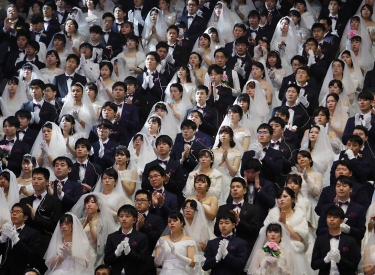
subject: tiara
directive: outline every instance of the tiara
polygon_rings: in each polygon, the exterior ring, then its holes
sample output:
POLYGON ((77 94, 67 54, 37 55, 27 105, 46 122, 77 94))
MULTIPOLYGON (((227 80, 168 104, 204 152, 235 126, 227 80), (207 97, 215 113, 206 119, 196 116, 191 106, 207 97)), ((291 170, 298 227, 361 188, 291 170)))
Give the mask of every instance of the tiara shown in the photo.
POLYGON ((214 159, 214 155, 212 151, 208 149, 201 149, 199 152, 199 153, 203 151, 204 151, 208 152, 211 156, 212 159, 214 159))
POLYGON ((127 147, 123 145, 118 145, 116 148, 116 150, 125 150, 126 149, 127 151, 127 147))

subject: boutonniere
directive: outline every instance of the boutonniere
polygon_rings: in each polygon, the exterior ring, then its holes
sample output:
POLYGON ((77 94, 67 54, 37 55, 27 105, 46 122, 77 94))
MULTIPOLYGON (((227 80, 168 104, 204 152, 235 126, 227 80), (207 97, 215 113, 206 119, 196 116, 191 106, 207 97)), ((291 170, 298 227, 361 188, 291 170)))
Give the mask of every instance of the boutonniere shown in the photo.
POLYGON ((355 218, 357 215, 357 213, 353 212, 352 211, 349 215, 349 218, 355 218))
POLYGON ((159 78, 155 77, 156 78, 153 78, 154 83, 155 82, 159 81, 159 78))
POLYGON ((243 215, 246 216, 248 213, 248 211, 244 211, 243 215))
POLYGON ((152 224, 148 224, 148 227, 152 227, 152 224))
POLYGON ((210 114, 206 113, 205 115, 206 117, 210 117, 210 114))
POLYGON ((89 175, 93 174, 93 171, 91 170, 86 170, 86 174, 89 175))
POLYGON ((170 169, 169 172, 170 173, 174 173, 176 171, 174 169, 170 169))
POLYGON ((201 138, 197 138, 198 141, 201 142, 204 140, 201 138))
POLYGON ((137 244, 137 242, 135 241, 133 241, 132 246, 136 246, 137 244))
POLYGON ((230 250, 233 250, 237 248, 235 246, 232 246, 231 245, 230 250))
POLYGON ((125 114, 128 115, 131 113, 127 111, 126 110, 125 114))
POLYGON ((348 252, 349 251, 348 247, 344 247, 342 248, 343 252, 348 252))
POLYGON ((287 151, 284 149, 286 148, 284 148, 279 149, 283 152, 287 151))
POLYGON ((71 193, 71 190, 66 190, 65 193, 67 194, 71 193))
POLYGON ((297 115, 297 118, 301 118, 302 116, 301 115, 297 115))
POLYGON ((246 68, 247 67, 249 66, 249 62, 244 62, 246 68))
POLYGON ((111 134, 118 134, 118 132, 116 131, 112 131, 111 134))
POLYGON ((139 100, 134 100, 136 101, 133 103, 138 104, 140 103, 139 100))

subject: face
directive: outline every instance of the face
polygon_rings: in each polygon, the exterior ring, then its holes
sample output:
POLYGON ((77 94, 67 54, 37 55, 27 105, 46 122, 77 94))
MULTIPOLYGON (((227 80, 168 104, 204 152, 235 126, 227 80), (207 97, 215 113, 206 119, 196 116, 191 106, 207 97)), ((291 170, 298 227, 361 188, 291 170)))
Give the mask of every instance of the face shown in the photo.
POLYGON ((307 43, 306 43, 305 47, 305 51, 308 52, 310 50, 312 50, 314 52, 316 51, 317 47, 315 43, 311 41, 307 43))
POLYGON ((159 142, 156 147, 157 147, 156 150, 157 148, 158 155, 165 155, 169 153, 171 151, 172 147, 168 144, 165 142, 159 142))
POLYGON ((129 49, 133 49, 137 47, 137 45, 136 41, 129 39, 128 39, 126 44, 129 49))
POLYGON ((48 18, 51 18, 54 12, 52 8, 52 7, 47 6, 43 6, 43 15, 48 18))
POLYGON ((111 176, 104 174, 102 178, 102 182, 101 182, 104 189, 107 190, 113 190, 115 186, 116 182, 115 178, 111 176))
POLYGON ((90 198, 90 200, 85 204, 85 208, 88 215, 93 214, 98 212, 99 208, 98 203, 93 199, 95 198, 90 198))
POLYGON ((281 234, 280 232, 272 231, 267 231, 267 241, 270 242, 280 243, 281 239, 281 234))
POLYGON ((185 218, 189 219, 193 219, 195 214, 195 209, 190 206, 190 202, 189 201, 183 209, 183 214, 185 218))
POLYGON ((187 9, 189 14, 195 14, 197 12, 198 8, 198 7, 195 1, 191 1, 191 0, 187 2, 187 9))
POLYGON ((200 103, 201 104, 206 102, 208 96, 207 95, 205 91, 206 90, 200 90, 196 91, 196 101, 200 103))
POLYGON ((273 121, 270 124, 270 125, 273 129, 273 135, 277 137, 279 137, 283 135, 284 130, 279 123, 277 123, 273 121))
POLYGON ((134 141, 133 139, 133 144, 136 149, 140 149, 143 143, 143 139, 142 141, 141 137, 137 137, 134 141))
POLYGON ((41 10, 39 5, 38 4, 34 4, 32 8, 33 14, 41 14, 41 10))
POLYGON ((273 67, 274 67, 277 61, 277 57, 275 56, 269 56, 268 58, 268 62, 272 68, 273 67))
POLYGON ((361 15, 362 17, 366 19, 370 17, 371 15, 371 13, 369 9, 365 6, 362 8, 361 15))
POLYGON ((331 111, 331 110, 335 110, 337 103, 335 99, 331 96, 332 97, 327 97, 326 104, 327 108, 331 111))
POLYGON ((342 175, 345 176, 350 177, 352 176, 352 172, 347 168, 349 167, 339 164, 338 164, 335 170, 335 177, 337 178, 342 175))
POLYGON ((265 3, 265 5, 268 10, 272 10, 273 9, 276 7, 276 1, 274 0, 266 0, 265 3))
POLYGON ((52 133, 52 129, 51 129, 47 127, 43 127, 42 130, 43 138, 44 140, 49 142, 51 139, 52 133))
POLYGON ((107 66, 103 66, 100 71, 100 75, 104 78, 109 78, 111 74, 110 71, 109 67, 107 66))
POLYGON ((194 130, 190 127, 184 126, 183 128, 182 126, 181 132, 183 137, 187 140, 189 140, 193 138, 196 132, 196 130, 194 130))
POLYGON ((216 16, 219 17, 222 11, 222 7, 220 6, 215 6, 214 11, 216 16))
POLYGON ((217 84, 219 84, 221 81, 222 74, 219 74, 213 70, 212 69, 210 76, 209 74, 211 82, 217 84))
POLYGON ((68 236, 72 234, 73 228, 73 227, 72 223, 70 223, 66 221, 65 221, 61 223, 60 224, 60 229, 62 233, 64 236, 68 236))
POLYGON ((42 31, 44 27, 44 23, 40 22, 39 23, 33 24, 32 25, 34 30, 40 32, 42 31))
POLYGON ((281 23, 280 30, 281 28, 282 33, 284 33, 288 32, 289 28, 289 22, 287 20, 283 20, 281 23))
POLYGON ((22 36, 19 36, 17 39, 17 46, 21 49, 25 49, 27 42, 28 41, 26 37, 22 36))
POLYGON ((0 175, 0 187, 4 188, 5 191, 8 191, 9 189, 9 181, 4 177, 0 175))
POLYGON ((53 42, 53 44, 57 51, 59 51, 63 50, 64 46, 65 46, 62 40, 58 39, 54 39, 53 42))
POLYGON ((171 87, 170 90, 170 94, 173 100, 180 100, 182 97, 182 92, 181 92, 175 87, 171 87))
POLYGON ((297 194, 298 194, 300 190, 300 186, 297 182, 290 180, 286 183, 286 187, 288 187, 294 191, 296 195, 297 194))
POLYGON ((305 168, 310 166, 311 160, 307 157, 303 156, 300 154, 298 154, 297 157, 297 161, 298 165, 302 168, 305 168))
POLYGON ((230 193, 234 200, 235 199, 242 199, 246 193, 247 188, 244 188, 240 182, 232 182, 230 186, 230 193))
POLYGON ((341 59, 349 66, 353 65, 352 64, 352 60, 351 57, 347 54, 342 54, 342 55, 341 59))
POLYGON ((355 156, 357 156, 362 146, 355 142, 356 143, 349 141, 347 141, 346 147, 347 149, 351 149, 353 152, 355 156))
POLYGON ((301 3, 297 3, 293 6, 301 13, 302 13, 306 11, 306 6, 303 4, 301 3))
POLYGON ((183 222, 178 219, 168 218, 168 225, 169 229, 173 232, 177 232, 181 231, 181 230, 183 227, 183 222))
POLYGON ((76 28, 72 20, 68 20, 65 25, 65 31, 68 33, 72 33, 76 31, 76 28))
POLYGON ((277 198, 277 202, 279 207, 283 209, 290 208, 292 207, 292 204, 293 200, 289 194, 285 191, 284 190, 280 198, 277 198))
POLYGON ((340 95, 341 91, 342 92, 338 85, 337 84, 337 83, 332 84, 334 85, 329 86, 329 93, 331 94, 336 93, 334 94, 340 95))
POLYGON ((149 202, 146 194, 138 194, 135 198, 135 208, 136 208, 138 212, 143 213, 147 211, 148 211, 149 205, 150 207, 150 202, 149 202))
POLYGON ((67 60, 66 65, 66 69, 70 71, 74 71, 76 70, 78 66, 77 61, 73 58, 69 58, 71 59, 67 60))
POLYGON ((309 135, 309 140, 312 142, 316 142, 319 136, 320 130, 314 127, 311 130, 310 128, 309 135))
POLYGON ((355 129, 353 132, 354 135, 357 135, 361 137, 364 143, 365 142, 369 139, 368 138, 365 134, 364 131, 363 131, 359 129, 355 129))
POLYGON ((295 25, 298 25, 299 18, 297 18, 299 17, 293 14, 289 14, 289 16, 292 20, 295 25))
POLYGON ((160 48, 156 51, 159 55, 161 60, 165 59, 168 53, 168 50, 164 48, 160 48))
POLYGON ((243 43, 235 45, 235 48, 238 55, 245 55, 247 50, 247 48, 246 44, 241 44, 243 43))
POLYGON ((199 163, 202 165, 200 166, 206 167, 210 166, 213 161, 209 153, 206 153, 202 155, 199 158, 199 163))
POLYGON ((202 123, 201 119, 197 113, 195 112, 191 112, 188 118, 188 119, 195 122, 197 125, 198 128, 202 123))
POLYGON ((196 54, 192 54, 191 56, 190 54, 189 60, 189 64, 193 66, 195 66, 199 65, 200 61, 198 56, 196 54))
POLYGON ((304 65, 297 60, 293 60, 292 65, 292 67, 294 72, 299 68, 303 66, 304 65))
POLYGON ((347 184, 343 183, 339 181, 337 181, 336 186, 336 195, 339 199, 342 198, 349 198, 350 196, 351 191, 352 193, 352 188, 347 184))
POLYGON ((16 206, 12 208, 11 213, 11 220, 13 224, 18 225, 23 224, 27 218, 27 217, 24 216, 23 211, 21 207, 16 206))
POLYGON ((259 129, 257 133, 258 138, 258 142, 263 143, 261 144, 267 143, 271 140, 272 136, 267 129, 259 129))
POLYGON ((326 220, 326 221, 328 228, 332 229, 336 229, 340 228, 340 224, 344 221, 342 220, 338 217, 330 215, 327 215, 326 220))
POLYGON ((231 120, 229 121, 238 122, 241 120, 240 114, 232 111, 230 109, 227 114, 229 119, 231 120))
POLYGON ((148 55, 146 58, 146 65, 147 69, 154 70, 155 70, 158 64, 158 63, 153 55, 148 55))
POLYGON ((253 75, 254 78, 262 78, 264 73, 264 72, 265 71, 260 68, 256 66, 252 66, 252 71, 251 71, 253 75))
POLYGON ((58 60, 56 56, 52 53, 48 55, 47 56, 46 60, 49 65, 53 65, 57 64, 57 60, 58 60))
POLYGON ((22 161, 21 167, 23 172, 26 173, 31 172, 33 168, 33 166, 31 162, 22 161))
POLYGON ((59 160, 55 162, 54 171, 56 177, 64 177, 68 175, 68 174, 71 170, 71 167, 70 169, 65 161, 59 161, 59 160))
POLYGON ((341 63, 336 61, 336 63, 335 61, 332 65, 332 71, 334 76, 342 76, 343 72, 343 68, 341 63))
POLYGON ((338 14, 337 13, 339 10, 339 6, 337 2, 335 1, 330 1, 328 8, 330 12, 330 13, 334 14, 338 14))
POLYGON ((128 228, 132 227, 135 222, 136 222, 136 218, 134 217, 129 213, 124 212, 120 212, 120 216, 119 214, 118 218, 122 228, 128 228))
POLYGON ((126 93, 124 87, 120 86, 117 86, 113 89, 112 94, 116 100, 121 100, 125 97, 126 93))
POLYGON ((286 95, 286 100, 289 102, 295 102, 297 99, 299 95, 298 96, 297 90, 293 87, 289 87, 287 91, 285 97, 286 95))
POLYGON ((18 18, 19 14, 15 7, 9 7, 7 10, 7 17, 12 20, 16 20, 18 18))
POLYGON ((100 269, 98 269, 95 274, 96 275, 109 275, 110 274, 108 269, 102 268, 100 269))
POLYGON ((18 119, 20 122, 20 129, 25 129, 27 128, 30 121, 28 118, 20 117, 18 117, 18 119))
MULTIPOLYGON (((245 101, 242 100, 238 102, 238 104, 245 113, 249 110, 249 103, 245 101)), ((253 92, 255 92, 254 90, 253 92)))
POLYGON ((298 71, 297 69, 296 76, 296 80, 299 82, 307 82, 309 80, 309 76, 307 72, 305 70, 299 69, 298 71))
POLYGON ((225 66, 228 59, 228 58, 225 57, 224 53, 220 52, 217 52, 215 55, 215 63, 221 67, 224 67, 225 66))
POLYGON ((81 101, 82 99, 83 94, 83 90, 82 87, 78 86, 72 86, 72 95, 74 100, 77 101, 81 101))
POLYGON ((255 88, 256 90, 255 86, 253 89, 250 85, 247 85, 246 92, 251 98, 254 98, 255 94, 255 88))
POLYGON ((236 39, 240 37, 245 35, 245 32, 242 28, 236 27, 233 32, 233 34, 235 38, 236 39))
POLYGON ((209 35, 211 39, 211 41, 216 41, 217 40, 217 36, 218 37, 216 32, 211 31, 209 34, 209 35))
POLYGON ((150 183, 153 188, 157 188, 156 189, 161 187, 165 179, 165 177, 161 176, 161 174, 157 171, 150 171, 149 176, 150 183))
POLYGON ((244 170, 244 176, 247 180, 251 181, 255 181, 255 179, 259 176, 260 172, 261 171, 257 171, 253 169, 246 169, 248 170, 244 170))
POLYGON ((122 9, 119 8, 115 8, 114 13, 115 18, 118 19, 122 19, 124 17, 124 13, 122 9))
POLYGON ((178 36, 178 32, 176 30, 172 29, 170 29, 167 33, 167 39, 171 41, 175 41, 176 40, 178 36))
POLYGON ((317 123, 319 125, 324 125, 328 122, 327 119, 327 118, 323 112, 322 111, 320 112, 316 115, 314 119, 315 123, 317 123))
POLYGON ((367 113, 370 109, 371 111, 372 105, 372 101, 370 100, 364 99, 360 98, 362 99, 358 99, 358 104, 359 108, 362 112, 367 113))
POLYGON ((77 148, 75 149, 77 157, 84 157, 88 156, 89 151, 88 150, 83 144, 79 144, 75 147, 77 148))
POLYGON ((42 174, 34 174, 32 177, 32 181, 33 189, 37 192, 39 193, 43 193, 45 191, 46 187, 47 181, 42 174))
POLYGON ((201 36, 199 40, 199 46, 206 49, 207 48, 209 47, 209 40, 206 38, 202 36, 201 36))
POLYGON ((232 138, 229 133, 225 132, 221 132, 219 135, 219 139, 222 143, 226 142, 230 142, 230 141, 232 138))
POLYGON ((121 33, 125 35, 127 35, 131 33, 132 31, 131 26, 128 24, 123 24, 121 28, 121 33))
POLYGON ((351 18, 350 24, 351 30, 355 30, 358 31, 360 22, 358 20, 352 19, 351 18))
POLYGON ((233 232, 233 230, 235 227, 235 223, 233 223, 228 219, 220 219, 219 224, 219 229, 222 235, 226 236, 233 232))
POLYGON ((106 106, 106 107, 102 109, 102 115, 104 119, 107 119, 111 121, 114 119, 116 113, 115 112, 112 108, 109 107, 111 106, 106 106))
POLYGON ((161 0, 160 2, 159 0, 159 9, 162 10, 166 10, 170 7, 169 6, 166 1, 161 0))
POLYGON ((9 83, 8 84, 8 90, 10 94, 12 94, 16 92, 17 90, 18 85, 13 82, 9 83))
POLYGON ((102 126, 98 127, 97 128, 97 132, 100 139, 105 140, 107 139, 111 131, 111 130, 102 126))
POLYGON ((31 77, 32 71, 31 69, 27 68, 24 69, 24 74, 23 74, 25 78, 27 78, 31 77))
POLYGON ((157 22, 158 14, 156 11, 152 11, 154 12, 151 12, 150 17, 151 22, 155 24, 157 22))
POLYGON ((361 44, 362 43, 356 40, 352 40, 351 43, 352 51, 354 52, 358 52, 360 48, 361 44))
POLYGON ((6 136, 11 137, 15 135, 16 135, 17 128, 15 126, 11 126, 8 122, 5 122, 3 129, 5 133, 6 136))

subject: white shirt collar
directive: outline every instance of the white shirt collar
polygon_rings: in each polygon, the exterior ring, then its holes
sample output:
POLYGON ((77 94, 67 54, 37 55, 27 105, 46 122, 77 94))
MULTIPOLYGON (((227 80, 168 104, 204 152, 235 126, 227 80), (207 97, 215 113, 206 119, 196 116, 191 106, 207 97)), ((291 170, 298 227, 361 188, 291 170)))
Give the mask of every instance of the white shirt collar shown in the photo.
POLYGON ((36 104, 43 105, 44 101, 42 98, 38 103, 35 99, 33 99, 33 103, 36 104))

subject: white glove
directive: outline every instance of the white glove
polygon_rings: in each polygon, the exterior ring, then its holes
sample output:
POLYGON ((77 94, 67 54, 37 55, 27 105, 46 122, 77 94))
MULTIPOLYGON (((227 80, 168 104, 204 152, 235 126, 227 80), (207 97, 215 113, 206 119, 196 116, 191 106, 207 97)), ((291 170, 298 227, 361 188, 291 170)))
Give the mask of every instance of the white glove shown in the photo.
POLYGON ((242 66, 238 66, 237 68, 236 66, 232 69, 235 71, 244 78, 246 76, 245 65, 244 63, 242 66))
POLYGON ((339 225, 341 226, 340 227, 341 231, 347 234, 349 234, 350 230, 350 226, 344 223, 343 223, 339 225))
POLYGON ((139 22, 137 23, 141 24, 143 27, 145 22, 143 19, 140 13, 137 13, 135 16, 135 19, 139 22))
POLYGON ((125 242, 123 252, 124 250, 124 254, 127 255, 129 254, 131 250, 130 246, 128 242, 125 242))
POLYGON ((228 246, 229 241, 225 239, 226 240, 221 240, 220 243, 219 248, 220 246, 221 253, 222 255, 222 259, 224 259, 228 253, 227 248, 227 244, 228 246))
POLYGON ((176 63, 175 62, 175 60, 174 60, 172 55, 170 54, 168 54, 166 58, 166 61, 172 64, 176 63))
POLYGON ((77 110, 73 110, 72 113, 73 118, 74 116, 75 121, 80 122, 79 113, 79 111, 77 110))
POLYGON ((154 78, 151 74, 150 76, 149 74, 148 83, 150 89, 153 88, 154 84, 154 78))
POLYGON ((237 61, 234 66, 235 67, 241 67, 242 64, 242 60, 241 59, 237 59, 237 61))
POLYGON ((19 239, 17 231, 15 227, 15 226, 11 227, 7 227, 3 228, 2 233, 3 234, 9 238, 14 243, 18 242, 19 239))
POLYGON ((259 48, 259 46, 258 44, 255 48, 254 46, 254 58, 255 58, 259 59, 262 54, 262 52, 259 48))
POLYGON ((46 155, 47 157, 51 154, 49 154, 49 149, 47 144, 45 140, 43 140, 42 142, 41 140, 40 147, 41 151, 41 155, 46 155))
POLYGON ((364 126, 369 130, 370 130, 372 126, 371 123, 371 115, 367 116, 365 116, 364 120, 365 124, 364 126))
POLYGON ((355 158, 353 151, 351 149, 347 149, 345 152, 345 153, 347 156, 349 160, 351 160, 355 158))
POLYGON ((98 154, 99 158, 102 158, 104 155, 104 149, 105 149, 103 144, 104 143, 100 142, 99 141, 100 147, 98 154))
POLYGON ((331 261, 332 259, 335 263, 339 263, 341 259, 341 256, 339 250, 335 250, 331 252, 331 261))
POLYGON ((190 265, 192 260, 189 258, 182 255, 177 252, 173 243, 169 241, 167 241, 167 242, 170 247, 172 253, 175 257, 179 259, 182 264, 186 265, 190 265))
POLYGON ((309 103, 307 99, 307 96, 302 95, 304 94, 304 92, 301 96, 301 93, 299 96, 296 102, 297 104, 301 103, 303 105, 307 108, 309 107, 309 103))
POLYGON ((260 143, 256 142, 257 143, 253 143, 251 146, 250 150, 252 150, 256 153, 255 154, 254 158, 259 159, 259 157, 263 149, 262 145, 260 143))
POLYGON ((333 252, 329 251, 325 257, 324 260, 325 263, 329 263, 330 262, 332 257, 331 253, 333 252))
POLYGON ((312 50, 310 49, 308 52, 309 57, 308 58, 308 65, 309 67, 314 64, 316 63, 314 54, 312 50))
POLYGON ((147 88, 149 81, 149 77, 151 76, 147 75, 148 74, 144 72, 143 75, 143 80, 142 87, 143 89, 147 89, 147 88))
POLYGON ((118 258, 122 253, 124 251, 124 247, 125 241, 122 241, 117 247, 114 253, 115 253, 115 254, 118 258))
POLYGON ((2 234, 0 236, 0 242, 3 243, 7 240, 8 236, 7 235, 3 233, 5 228, 11 228, 12 226, 11 224, 7 223, 5 223, 2 228, 2 234))
POLYGON ((221 252, 221 249, 220 245, 219 245, 217 253, 215 257, 217 263, 218 262, 222 259, 223 256, 221 252))
POLYGON ((34 119, 35 123, 39 123, 40 122, 40 118, 39 114, 34 112, 34 119))
POLYGON ((31 112, 31 118, 30 123, 34 123, 35 121, 35 116, 34 112, 31 112))
POLYGON ((160 247, 160 251, 157 257, 155 257, 154 261, 157 265, 161 265, 164 259, 164 258, 166 251, 165 246, 165 242, 164 240, 160 238, 159 241, 160 247))

